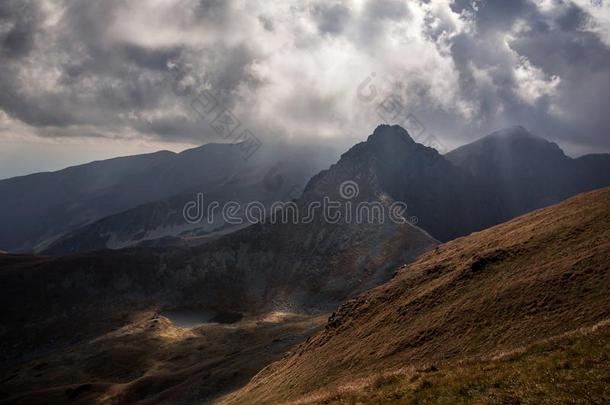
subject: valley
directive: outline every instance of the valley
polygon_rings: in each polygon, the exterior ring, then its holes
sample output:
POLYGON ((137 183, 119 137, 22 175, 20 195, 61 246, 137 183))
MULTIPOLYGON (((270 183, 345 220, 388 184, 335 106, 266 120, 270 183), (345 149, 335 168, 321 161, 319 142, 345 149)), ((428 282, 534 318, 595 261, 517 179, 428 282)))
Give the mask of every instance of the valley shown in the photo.
MULTIPOLYGON (((212 233, 178 234, 131 244, 142 226, 180 222, 179 206, 189 199, 186 194, 166 202, 148 204, 91 223, 51 244, 47 255, 0 253, 0 305, 12 310, 3 313, 0 331, 0 401, 7 403, 201 403, 384 402, 393 399, 411 403, 433 397, 486 402, 492 397, 531 400, 539 391, 519 397, 523 368, 563 360, 572 346, 601 335, 598 348, 605 347, 605 326, 609 316, 610 188, 577 194, 609 184, 608 157, 568 159, 557 146, 518 127, 497 132, 445 155, 416 142, 399 126, 380 125, 368 139, 350 148, 336 163, 311 178, 294 204, 296 221, 265 221, 212 233), (308 206, 329 200, 341 205, 343 217, 331 222, 324 211, 311 214, 308 206), (360 204, 375 204, 389 221, 356 221, 360 204), (481 377, 481 367, 492 367, 496 376, 509 375, 517 381, 509 387, 481 377), (125 230, 127 246, 110 249, 107 231, 125 230), (535 346, 558 338, 562 343, 550 354, 536 355, 535 346), (526 353, 515 367, 506 365, 505 353, 526 353), (561 339, 578 331, 590 331, 577 341, 561 339), (474 388, 465 388, 474 378, 481 384, 474 388), (550 174, 558 170, 565 174, 557 180, 550 174), (398 202, 407 211, 393 212, 398 202), (502 150, 502 158, 486 159, 502 150), (353 187, 346 197, 344 185, 353 187)), ((578 351, 581 360, 599 363, 599 350, 578 351)), ((591 378, 577 377, 596 394, 595 398, 606 395, 591 378)), ((250 177, 251 188, 241 189, 242 198, 260 193, 260 184, 250 177)), ((239 181, 217 192, 220 201, 242 185, 239 181)), ((579 362, 571 372, 554 375, 558 379, 583 374, 579 362)), ((598 367, 596 376, 606 379, 605 367, 598 367)), ((538 384, 549 384, 543 375, 538 384)))
POLYGON ((55 353, 42 356, 33 361, 3 370, 0 385, 0 403, 13 404, 44 403, 104 403, 127 404, 146 398, 146 402, 206 403, 244 384, 260 369, 283 356, 290 348, 321 328, 327 316, 321 315, 302 315, 278 312, 246 317, 230 324, 210 323, 193 327, 181 327, 173 323, 166 317, 154 312, 144 311, 133 314, 126 325, 55 353))

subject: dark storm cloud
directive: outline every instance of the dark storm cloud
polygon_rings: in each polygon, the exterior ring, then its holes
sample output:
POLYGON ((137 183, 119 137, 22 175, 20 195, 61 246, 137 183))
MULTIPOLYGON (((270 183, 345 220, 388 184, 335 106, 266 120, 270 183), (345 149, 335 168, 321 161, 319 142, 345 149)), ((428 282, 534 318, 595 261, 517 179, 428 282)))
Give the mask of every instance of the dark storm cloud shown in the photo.
POLYGON ((0 57, 5 58, 16 58, 22 56, 27 55, 33 46, 37 29, 40 22, 40 18, 38 8, 38 3, 32 0, 6 0, 0 4, 0 23, 12 24, 6 32, 0 34, 0 57))
POLYGON ((555 21, 559 29, 566 31, 575 31, 579 29, 585 25, 589 18, 587 14, 580 8, 576 4, 571 4, 557 17, 555 21))
POLYGON ((520 0, 516 1, 487 1, 477 3, 477 9, 473 8, 471 1, 456 1, 452 8, 460 13, 466 10, 472 13, 478 35, 463 33, 453 38, 450 47, 452 58, 459 73, 459 88, 465 98, 478 101, 477 117, 489 125, 481 126, 487 131, 499 126, 519 123, 544 136, 557 140, 590 145, 607 150, 610 146, 608 131, 610 119, 603 111, 610 105, 610 48, 600 40, 599 34, 583 30, 591 17, 585 10, 573 3, 556 3, 558 8, 554 13, 546 15, 531 1, 520 0), (542 95, 534 102, 525 102, 519 95, 519 86, 523 85, 523 78, 517 77, 511 58, 525 57, 532 67, 539 70, 546 80, 556 77, 559 81, 553 95, 542 95), (484 72, 489 81, 483 82, 477 79, 477 71, 484 72), (508 53, 503 49, 504 40, 514 54, 508 53), (521 29, 515 31, 513 27, 519 21, 522 25, 521 29), (506 39, 505 33, 510 32, 510 38, 506 39))
POLYGON ((610 122, 607 112, 610 101, 610 48, 606 45, 594 34, 587 32, 567 30, 560 32, 555 31, 517 39, 510 45, 518 52, 526 56, 536 65, 545 71, 563 78, 554 101, 565 113, 569 119, 567 128, 558 131, 557 135, 563 139, 570 140, 575 138, 580 141, 606 147, 610 146, 609 132, 610 122))
POLYGON ((62 97, 52 94, 39 94, 35 96, 26 95, 19 91, 19 87, 16 84, 17 72, 5 67, 0 70, 0 108, 10 115, 26 123, 35 127, 56 126, 60 127, 73 124, 79 121, 70 113, 71 105, 62 97))
MULTIPOLYGON (((65 135, 76 134, 70 127, 78 126, 95 126, 113 136, 118 127, 126 127, 166 139, 201 139, 201 128, 183 120, 189 101, 172 93, 172 79, 168 67, 169 61, 184 60, 188 62, 200 86, 211 86, 228 108, 234 105, 234 92, 242 82, 254 87, 256 80, 246 71, 256 55, 247 43, 239 42, 228 45, 219 43, 204 47, 196 47, 186 44, 152 46, 137 44, 124 39, 112 30, 112 24, 129 3, 121 0, 97 1, 73 0, 66 3, 61 17, 52 31, 34 41, 37 28, 31 7, 21 8, 17 2, 3 3, 0 9, 0 19, 11 22, 11 29, 4 38, 3 51, 13 59, 0 65, 0 108, 12 117, 36 128, 47 129, 38 133, 44 136, 57 136, 58 131, 51 128, 66 128, 65 135), (39 62, 49 63, 49 71, 57 70, 59 74, 52 88, 42 88, 36 83, 23 80, 35 66, 15 59, 28 53, 39 62), (174 111, 180 104, 182 111, 174 111)), ((188 11, 178 10, 195 26, 215 27, 225 25, 231 16, 231 1, 199 1, 188 11)), ((147 9, 133 9, 137 13, 145 13, 147 9)))
POLYGON ((183 117, 181 118, 163 118, 152 121, 142 121, 135 124, 135 128, 142 133, 153 133, 160 137, 180 139, 204 139, 208 141, 220 140, 218 136, 214 137, 214 133, 204 121, 195 119, 190 119, 183 117))
POLYGON ((279 127, 296 134, 315 132, 342 133, 348 130, 336 127, 337 122, 352 122, 355 130, 377 122, 357 121, 375 107, 352 102, 358 86, 369 73, 387 66, 400 73, 395 89, 406 93, 409 107, 425 119, 428 127, 466 140, 505 125, 521 124, 545 137, 577 143, 589 148, 610 148, 610 114, 605 113, 610 102, 610 41, 590 27, 601 24, 583 2, 537 2, 532 0, 440 1, 367 0, 362 2, 324 2, 317 0, 272 6, 265 2, 237 2, 221 0, 182 0, 174 2, 68 0, 62 2, 9 0, 0 2, 0 109, 14 120, 32 126, 40 136, 91 134, 114 137, 119 129, 157 138, 200 140, 206 128, 194 123, 188 97, 177 93, 168 66, 172 63, 184 64, 197 85, 193 92, 207 89, 217 94, 224 107, 237 111, 262 131, 279 127), (52 18, 55 23, 44 25, 44 18, 52 18), (330 123, 326 128, 317 121, 330 123))
POLYGON ((211 72, 214 88, 219 91, 228 92, 234 91, 242 82, 248 82, 253 84, 253 79, 249 77, 247 69, 254 60, 256 56, 246 43, 241 43, 231 48, 225 49, 218 56, 215 60, 210 70, 211 72))
POLYGON ((342 4, 329 4, 325 2, 314 5, 312 10, 312 14, 317 24, 318 28, 321 33, 334 34, 340 34, 344 29, 350 17, 350 12, 349 8, 342 4))
POLYGON ((269 18, 265 16, 262 15, 258 17, 258 19, 260 23, 266 31, 273 32, 275 27, 274 26, 273 21, 269 18))
POLYGON ((161 71, 167 71, 167 61, 179 58, 182 51, 181 47, 175 47, 168 49, 151 49, 131 44, 126 44, 118 47, 118 54, 123 53, 126 59, 141 68, 145 69, 161 71))
POLYGON ((471 0, 457 0, 452 4, 452 8, 457 12, 469 11, 474 16, 478 29, 483 32, 489 30, 496 31, 509 29, 517 18, 528 20, 531 23, 537 23, 536 14, 537 16, 537 9, 534 3, 530 0, 487 0, 479 2, 474 2, 471 0))
MULTIPOLYGON (((180 47, 154 49, 113 41, 108 38, 107 26, 119 1, 96 2, 73 1, 68 4, 53 37, 39 36, 37 45, 32 42, 33 34, 22 34, 20 44, 11 44, 11 55, 16 57, 17 49, 23 54, 27 49, 39 63, 59 62, 60 75, 55 86, 49 89, 43 89, 35 82, 28 81, 25 77, 36 78, 27 74, 29 69, 38 69, 44 73, 44 65, 35 66, 16 59, 5 61, 0 67, 0 107, 12 117, 37 128, 66 128, 77 125, 100 126, 100 133, 104 132, 103 127, 111 128, 125 123, 125 118, 121 118, 119 114, 159 107, 168 92, 166 81, 167 60, 178 57, 181 51, 180 47)), ((11 8, 19 13, 13 13, 16 28, 23 26, 21 13, 32 14, 33 7, 27 9, 11 8)), ((37 132, 42 135, 57 136, 58 130, 37 132)), ((38 28, 35 24, 26 25, 32 32, 38 28)), ((66 131, 66 136, 74 132, 66 131)))

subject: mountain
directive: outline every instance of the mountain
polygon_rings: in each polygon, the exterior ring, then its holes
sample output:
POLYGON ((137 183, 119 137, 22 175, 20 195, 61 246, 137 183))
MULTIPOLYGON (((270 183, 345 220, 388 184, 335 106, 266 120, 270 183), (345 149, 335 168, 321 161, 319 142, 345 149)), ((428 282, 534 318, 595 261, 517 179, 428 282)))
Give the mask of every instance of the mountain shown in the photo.
MULTIPOLYGON (((141 248, 118 254, 103 252, 71 256, 62 261, 49 261, 40 295, 68 295, 53 278, 75 277, 83 282, 79 290, 95 290, 107 309, 115 310, 104 300, 119 301, 121 306, 161 304, 165 306, 193 305, 240 312, 274 309, 308 310, 332 307, 345 299, 382 283, 392 276, 395 266, 411 261, 443 239, 465 235, 501 221, 504 216, 541 205, 561 195, 554 186, 549 188, 552 192, 534 194, 545 198, 533 198, 523 191, 536 185, 541 189, 555 180, 547 169, 539 176, 522 177, 522 171, 532 174, 527 165, 558 166, 561 161, 585 174, 584 168, 603 165, 604 156, 595 156, 572 160, 550 143, 520 131, 509 130, 486 138, 465 149, 453 151, 449 160, 431 149, 414 142, 405 130, 397 126, 380 125, 367 139, 343 154, 337 163, 313 177, 305 187, 301 197, 279 213, 298 213, 295 221, 265 221, 249 226, 244 221, 238 230, 224 236, 221 228, 215 237, 198 236, 206 243, 192 244, 152 240, 141 248), (498 187, 493 184, 494 176, 487 179, 474 163, 493 169, 493 162, 483 164, 473 151, 491 152, 508 143, 509 159, 522 159, 523 165, 514 166, 498 187), (351 212, 336 221, 330 221, 323 212, 317 211, 308 222, 303 220, 314 203, 322 203, 326 198, 351 212), (377 205, 387 220, 354 221, 362 202, 377 205), (406 212, 399 213, 404 222, 388 220, 394 203, 406 204, 406 212), (501 193, 510 186, 524 201, 517 209, 511 206, 510 194, 501 193), (345 184, 355 187, 355 193, 347 198, 342 193, 345 184), (146 279, 150 275, 140 272, 154 272, 156 279, 146 279), (525 160, 523 147, 533 156, 525 160), (168 243, 169 248, 157 248, 168 243), (100 282, 102 276, 110 279, 100 282)), ((142 224, 152 223, 151 232, 156 232, 156 218, 161 218, 167 224, 178 217, 185 197, 165 206, 146 205, 120 215, 104 219, 84 229, 95 231, 90 234, 77 232, 68 241, 68 251, 108 244, 107 229, 127 229, 131 240, 141 240, 133 236, 144 229, 142 224)), ((101 301, 76 294, 66 300, 79 300, 79 305, 95 310, 101 301)), ((29 287, 20 278, 6 281, 18 295, 29 287)), ((241 196, 255 197, 262 187, 240 188, 241 196)), ((585 187, 597 181, 592 177, 580 180, 585 187)), ((225 202, 231 194, 228 189, 218 194, 225 202)), ((240 184, 260 184, 256 180, 240 184)), ((597 175, 603 180, 606 173, 597 175)))
MULTIPOLYGON (((469 176, 456 169, 433 149, 415 143, 404 129, 398 127, 380 126, 368 140, 355 146, 330 170, 336 178, 336 172, 342 173, 341 181, 352 181, 376 194, 369 197, 370 202, 382 195, 407 203, 409 210, 418 213, 417 219, 420 226, 432 233, 446 239, 461 234, 466 230, 479 229, 471 226, 476 221, 474 213, 482 211, 483 207, 474 211, 467 209, 473 205, 471 197, 474 191, 470 185, 469 176)), ((99 220, 69 232, 52 243, 41 252, 45 254, 58 255, 87 250, 127 247, 148 240, 170 236, 183 238, 194 242, 205 241, 218 230, 224 230, 223 223, 213 223, 206 227, 187 223, 181 213, 186 202, 196 199, 195 193, 185 193, 163 201, 149 203, 99 220)), ((284 191, 263 193, 259 184, 242 181, 239 185, 232 183, 217 187, 206 193, 206 200, 226 203, 229 199, 245 205, 251 201, 261 201, 267 208, 276 200, 282 201, 284 191), (239 195, 235 195, 231 190, 239 190, 239 195)), ((336 194, 341 182, 334 182, 332 191, 320 184, 329 178, 327 170, 314 177, 308 184, 304 200, 319 199, 331 192, 336 194)), ((264 177, 264 173, 254 173, 250 170, 246 174, 259 181, 264 177)), ((176 243, 175 239, 167 239, 166 242, 176 243)), ((291 177, 298 178, 298 172, 291 177)))
POLYGON ((575 159, 566 156, 558 145, 531 134, 524 127, 516 126, 497 131, 479 140, 456 149, 446 154, 446 158, 460 168, 464 169, 472 175, 479 186, 484 192, 486 201, 492 209, 492 216, 486 226, 502 222, 514 217, 542 207, 554 204, 572 195, 610 185, 610 154, 588 155, 575 159))
MULTIPOLYGON (((62 237, 74 240, 73 231, 106 217, 145 205, 141 211, 137 209, 124 217, 127 229, 120 224, 108 227, 108 223, 100 227, 107 235, 84 231, 82 248, 101 247, 114 235, 118 239, 117 244, 126 246, 138 243, 138 239, 130 240, 132 230, 146 238, 156 234, 178 236, 166 230, 176 225, 171 202, 177 199, 194 198, 197 193, 222 192, 225 199, 236 195, 251 198, 253 191, 258 197, 271 193, 274 199, 289 194, 291 187, 302 188, 308 178, 334 159, 333 151, 320 148, 302 148, 266 145, 246 160, 240 144, 207 144, 177 154, 165 151, 152 154, 138 155, 95 162, 50 173, 40 173, 0 181, 0 224, 0 249, 8 251, 41 252, 56 242, 54 249, 62 253, 81 250, 81 246, 66 242, 62 237), (158 203, 155 209, 157 217, 149 223, 147 217, 151 208, 147 203, 158 203), (143 222, 134 224, 133 220, 143 218, 143 222), (90 243, 95 239, 102 242, 90 243)), ((99 224, 93 228, 100 230, 99 224)))
MULTIPOLYGON (((610 185, 610 154, 588 155, 575 159, 566 156, 557 145, 531 134, 522 127, 512 127, 491 134, 479 140, 442 155, 432 148, 414 142, 406 130, 398 126, 380 125, 365 142, 356 145, 343 155, 342 160, 353 162, 344 172, 350 178, 370 189, 381 191, 391 199, 406 203, 410 216, 417 218, 417 225, 439 240, 446 241, 478 231, 539 208, 553 204, 578 193, 610 185)), ((316 175, 306 187, 310 188, 320 180, 316 175)))
MULTIPOLYGON (((177 155, 162 153, 163 158, 139 157, 119 159, 124 168, 120 170, 113 160, 97 163, 101 168, 94 172, 88 165, 55 173, 37 175, 0 182, 0 191, 4 186, 8 198, 4 201, 6 226, 0 232, 0 248, 4 236, 5 250, 28 251, 57 255, 107 248, 113 249, 134 246, 190 245, 202 243, 242 227, 220 222, 192 224, 183 219, 182 210, 187 202, 196 201, 198 193, 204 192, 206 202, 216 201, 222 204, 234 200, 243 206, 252 201, 260 201, 267 209, 274 201, 287 201, 299 195, 307 179, 328 162, 332 154, 316 148, 278 147, 268 145, 245 163, 239 148, 226 145, 207 145, 177 155), (61 190, 47 198, 40 195, 49 189, 41 178, 49 178, 54 190, 61 190), (75 181, 79 188, 71 193, 61 181, 75 181), (89 178, 102 185, 83 188, 89 178), (50 204, 38 204, 31 201, 44 201, 50 204), (12 181, 17 186, 7 188, 12 181)), ((568 158, 557 145, 531 134, 522 127, 511 127, 494 133, 442 156, 433 149, 414 142, 405 130, 397 126, 380 125, 368 139, 352 148, 345 157, 352 162, 349 181, 374 181, 369 186, 394 200, 406 203, 411 217, 437 240, 446 241, 486 228, 535 209, 552 204, 577 193, 610 185, 610 155, 586 155, 577 159, 568 158)), ((310 184, 310 189, 321 176, 315 176, 310 184)))
MULTIPOLYGON (((484 197, 475 179, 468 173, 452 164, 435 150, 413 141, 406 130, 399 126, 380 125, 366 141, 356 145, 343 156, 356 163, 357 171, 367 174, 374 184, 368 186, 381 190, 393 200, 404 202, 408 208, 409 215, 417 217, 417 225, 439 240, 448 240, 481 229, 483 220, 489 216, 484 197)), ((356 173, 349 173, 353 178, 356 173)))
POLYGON ((0 274, 3 294, 0 299, 1 304, 21 303, 16 310, 4 315, 3 325, 13 325, 1 338, 6 342, 13 342, 13 349, 1 348, 5 356, 24 354, 40 344, 37 339, 44 330, 54 330, 56 341, 70 338, 70 332, 60 340, 60 335, 72 329, 56 326, 88 318, 112 319, 121 313, 142 310, 153 307, 168 308, 194 307, 243 313, 258 313, 272 310, 305 311, 327 311, 349 297, 387 281, 394 273, 396 266, 413 260, 422 253, 434 247, 438 242, 426 232, 406 220, 407 213, 399 212, 397 220, 389 220, 394 201, 384 190, 375 175, 374 163, 384 159, 384 149, 370 148, 367 160, 363 160, 360 151, 383 140, 388 133, 378 132, 367 141, 344 154, 337 164, 315 176, 306 186, 302 196, 277 213, 280 219, 273 221, 270 215, 263 221, 196 246, 130 248, 113 251, 94 251, 55 258, 32 258, 28 265, 6 266, 0 274), (326 198, 339 205, 343 214, 337 221, 330 221, 322 210, 309 211, 315 202, 322 203, 326 198), (358 207, 364 202, 377 205, 385 219, 356 221, 358 207), (352 181, 359 189, 351 196, 342 195, 342 185, 352 181), (282 214, 298 212, 294 220, 283 221, 282 214), (19 325, 24 319, 29 319, 25 334, 19 325), (24 335, 30 336, 34 339, 30 342, 24 335), (312 213, 310 220, 305 220, 312 213))
MULTIPOLYGON (((377 353, 401 352, 402 324, 415 320, 424 327, 415 331, 417 342, 405 342, 405 347, 415 347, 440 333, 425 323, 428 318, 444 328, 446 319, 460 321, 461 311, 497 310, 488 300, 474 308, 486 291, 519 290, 509 298, 521 306, 528 294, 545 297, 536 279, 532 290, 502 278, 468 290, 453 312, 427 312, 426 308, 438 301, 457 299, 462 292, 451 289, 472 275, 476 280, 480 269, 506 259, 494 246, 513 241, 523 244, 523 262, 511 262, 510 272, 518 272, 522 263, 555 263, 552 255, 538 245, 530 246, 522 233, 552 232, 531 240, 544 247, 543 241, 558 242, 568 255, 580 251, 579 225, 552 226, 552 214, 540 222, 525 222, 522 230, 502 228, 500 241, 486 231, 456 240, 445 246, 458 246, 466 240, 478 241, 459 258, 449 255, 454 250, 434 250, 438 244, 435 233, 447 238, 475 231, 499 219, 499 202, 485 199, 489 194, 477 173, 447 159, 432 149, 415 143, 403 128, 383 125, 364 141, 351 148, 333 165, 311 178, 300 197, 274 211, 267 211, 263 221, 249 226, 244 222, 224 235, 221 228, 212 235, 193 235, 204 227, 189 229, 178 240, 157 231, 177 218, 180 206, 193 197, 187 192, 131 209, 66 234, 67 249, 76 251, 123 240, 140 243, 126 249, 79 252, 60 257, 0 254, 0 305, 11 309, 0 316, 0 363, 13 364, 19 369, 6 371, 7 384, 0 383, 0 394, 8 398, 27 389, 33 395, 53 394, 59 398, 86 390, 88 395, 132 402, 146 397, 181 398, 188 402, 215 396, 249 376, 265 363, 249 348, 242 363, 239 358, 262 322, 265 338, 259 341, 267 362, 282 352, 267 353, 282 338, 280 328, 264 326, 269 313, 298 313, 307 318, 336 309, 339 304, 392 279, 401 280, 405 271, 396 276, 396 268, 419 257, 437 261, 409 286, 434 291, 447 264, 451 280, 429 299, 425 297, 390 327, 397 336, 379 335, 387 345, 377 353), (223 341, 223 350, 202 351, 211 361, 198 364, 191 352, 207 335, 208 328, 194 334, 176 327, 161 313, 188 309, 243 316, 247 322, 214 329, 213 336, 223 341), (44 364, 62 364, 57 372, 37 372, 44 364), (137 353, 138 367, 130 368, 128 353, 137 353), (141 336, 146 344, 139 348, 136 336, 141 336), (232 376, 229 365, 243 374, 232 376), (80 235, 92 235, 91 243, 80 235), (164 341, 172 348, 166 354, 164 341), (68 375, 80 376, 74 382, 68 375), (569 243, 578 248, 570 252, 569 243), (428 317, 416 318, 420 312, 428 317)), ((218 200, 254 198, 267 189, 277 191, 278 177, 258 176, 259 170, 252 166, 229 177, 245 187, 237 189, 227 181, 212 184, 218 200)), ((375 302, 349 301, 344 308, 356 302, 360 308, 379 308, 385 300, 392 316, 399 312, 393 300, 406 291, 399 288, 375 302)), ((346 360, 367 352, 360 343, 379 344, 370 326, 363 326, 356 354, 347 352, 346 360)), ((605 156, 589 156, 577 168, 582 173, 605 164, 605 156)), ((297 326, 299 341, 316 328, 297 326)), ((518 260, 520 251, 506 246, 507 258, 518 260)), ((426 348, 426 353, 445 353, 441 345, 426 348)), ((594 179, 592 171, 582 183, 592 185, 594 179)), ((576 208, 574 220, 585 220, 576 208)), ((514 279, 530 281, 520 272, 514 279)), ((583 255, 585 265, 591 256, 587 250, 583 255)), ((331 319, 342 318, 345 309, 331 319)), ((587 247, 595 248, 595 237, 587 247)), ((335 333, 331 325, 327 337, 335 333)), ((468 330, 480 327, 471 323, 468 330)), ((291 345, 282 343, 283 351, 291 345)))
POLYGON ((609 377, 604 351, 609 343, 610 302, 607 292, 610 285, 610 187, 574 197, 558 205, 542 209, 497 226, 439 246, 401 269, 391 281, 343 304, 329 319, 325 329, 294 349, 282 360, 265 368, 245 388, 226 398, 226 403, 274 403, 301 400, 305 403, 342 403, 359 398, 383 400, 379 393, 389 393, 393 401, 415 399, 426 394, 431 401, 446 397, 448 402, 461 402, 476 398, 483 402, 500 401, 520 402, 525 398, 574 398, 585 391, 589 401, 601 403, 608 399, 604 381, 609 377), (497 380, 483 368, 511 377, 510 381, 497 380), (382 391, 389 385, 394 391, 382 391))
MULTIPOLYGON (((210 186, 195 188, 163 200, 150 202, 135 207, 103 218, 64 234, 44 248, 40 253, 57 256, 84 251, 122 248, 136 246, 161 246, 167 244, 178 244, 185 245, 203 243, 213 238, 244 227, 240 224, 229 224, 219 214, 208 222, 207 216, 203 215, 195 221, 187 221, 183 213, 185 205, 197 203, 202 214, 206 214, 209 204, 215 202, 222 206, 228 202, 239 203, 242 207, 255 200, 268 209, 275 201, 285 201, 296 197, 301 193, 306 181, 321 164, 323 154, 316 159, 304 159, 305 155, 317 152, 308 149, 303 151, 285 151, 274 165, 265 164, 257 165, 238 165, 229 178, 210 186)), ((239 218, 245 218, 242 210, 236 214, 239 218)))

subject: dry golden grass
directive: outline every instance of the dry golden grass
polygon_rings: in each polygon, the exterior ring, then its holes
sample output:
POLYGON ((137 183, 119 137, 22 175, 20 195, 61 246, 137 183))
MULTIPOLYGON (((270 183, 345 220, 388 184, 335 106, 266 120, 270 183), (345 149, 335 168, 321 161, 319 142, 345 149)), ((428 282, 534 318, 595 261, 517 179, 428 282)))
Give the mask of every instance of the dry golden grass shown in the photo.
POLYGON ((300 403, 349 404, 415 404, 428 403, 451 404, 504 404, 508 403, 539 404, 577 403, 584 404, 603 404, 610 401, 610 322, 605 322, 598 327, 564 335, 559 338, 546 340, 492 359, 470 360, 432 371, 414 371, 385 374, 369 378, 371 383, 354 389, 348 386, 332 392, 321 393, 304 399, 300 403))

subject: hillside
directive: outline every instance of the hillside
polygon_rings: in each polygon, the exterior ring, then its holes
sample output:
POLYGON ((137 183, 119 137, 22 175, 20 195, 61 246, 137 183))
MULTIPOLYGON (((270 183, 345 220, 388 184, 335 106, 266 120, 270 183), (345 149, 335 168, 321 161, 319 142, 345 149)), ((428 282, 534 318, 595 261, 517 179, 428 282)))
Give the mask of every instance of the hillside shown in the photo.
POLYGON ((392 404, 447 403, 456 404, 523 403, 530 404, 547 403, 551 404, 566 403, 598 404, 607 403, 610 398, 610 370, 608 366, 610 346, 610 323, 603 322, 590 328, 586 328, 527 346, 518 350, 487 358, 469 360, 441 368, 434 366, 419 368, 408 368, 393 372, 380 374, 330 391, 304 398, 303 403, 346 404, 392 404))
POLYGON ((177 153, 167 151, 110 159, 67 168, 56 172, 41 173, 0 180, 0 249, 13 252, 41 252, 51 246, 50 253, 61 255, 85 250, 134 245, 142 240, 170 235, 177 236, 183 231, 193 229, 181 218, 183 200, 192 201, 199 192, 223 200, 230 199, 249 201, 253 199, 276 200, 286 198, 291 188, 301 189, 310 177, 335 159, 335 153, 330 149, 281 145, 266 145, 246 160, 241 144, 217 144, 211 143, 177 153), (111 217, 102 223, 96 222, 107 217, 111 217))
MULTIPOLYGON (((577 196, 555 206, 542 209, 497 226, 445 244, 423 255, 415 262, 402 268, 390 282, 345 303, 329 319, 324 331, 311 338, 283 359, 262 371, 245 388, 226 398, 227 403, 278 402, 331 392, 337 387, 396 370, 413 368, 431 371, 451 369, 459 376, 458 363, 479 358, 491 358, 541 341, 607 321, 610 315, 610 189, 606 188, 577 196)), ((610 373, 603 367, 597 373, 607 381, 610 373)), ((599 392, 597 385, 585 389, 599 392)), ((602 333, 599 339, 605 339, 608 333, 602 333)), ((594 347, 605 347, 603 341, 594 347)))

